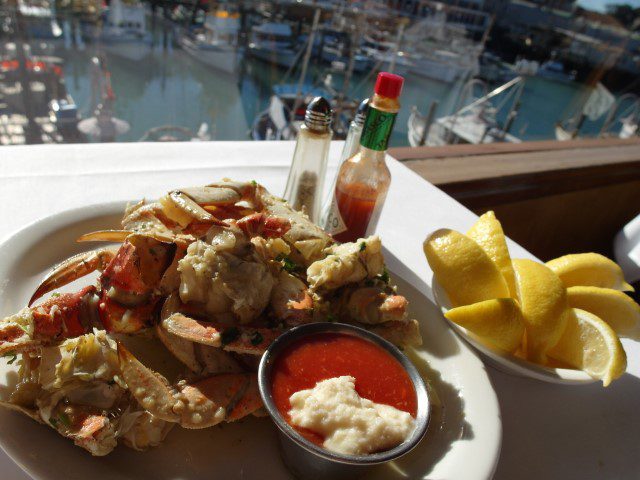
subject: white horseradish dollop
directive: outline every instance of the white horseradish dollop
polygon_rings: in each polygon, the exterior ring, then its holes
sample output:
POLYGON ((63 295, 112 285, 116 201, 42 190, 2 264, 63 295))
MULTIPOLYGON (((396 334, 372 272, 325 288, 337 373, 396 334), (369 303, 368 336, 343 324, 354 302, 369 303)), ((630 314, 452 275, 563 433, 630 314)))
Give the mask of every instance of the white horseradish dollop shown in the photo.
POLYGON ((309 429, 326 437, 323 446, 327 449, 337 453, 358 455, 367 454, 390 449, 402 443, 413 430, 414 420, 410 414, 387 405, 376 403, 359 395, 355 389, 355 378, 350 376, 342 376, 319 381, 313 389, 299 391, 290 396, 291 409, 289 412, 291 423, 296 426, 309 429))

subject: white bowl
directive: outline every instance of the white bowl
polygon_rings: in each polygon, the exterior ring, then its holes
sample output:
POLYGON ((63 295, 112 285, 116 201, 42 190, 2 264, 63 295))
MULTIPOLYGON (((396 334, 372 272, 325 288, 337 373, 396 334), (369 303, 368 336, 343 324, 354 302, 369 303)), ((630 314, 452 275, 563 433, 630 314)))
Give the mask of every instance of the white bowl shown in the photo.
MULTIPOLYGON (((452 329, 465 341, 481 353, 488 364, 503 372, 522 377, 527 377, 546 382, 569 385, 588 384, 598 381, 581 370, 545 367, 519 358, 509 353, 484 343, 477 335, 445 318, 452 329)), ((452 307, 448 295, 433 276, 432 281, 432 288, 434 299, 444 314, 452 307)))

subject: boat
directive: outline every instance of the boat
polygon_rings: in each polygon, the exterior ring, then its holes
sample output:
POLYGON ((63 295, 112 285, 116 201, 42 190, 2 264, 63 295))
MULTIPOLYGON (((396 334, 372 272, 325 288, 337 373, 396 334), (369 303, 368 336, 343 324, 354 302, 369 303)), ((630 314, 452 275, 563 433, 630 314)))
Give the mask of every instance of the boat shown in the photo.
MULTIPOLYGON (((412 147, 420 146, 426 144, 430 146, 441 146, 449 144, 481 144, 501 142, 520 143, 521 139, 508 132, 516 117, 520 99, 524 86, 523 77, 518 77, 473 101, 467 105, 456 110, 453 114, 441 117, 431 124, 429 119, 421 114, 414 105, 408 121, 408 140, 412 147), (501 125, 497 118, 498 110, 511 104, 505 123, 501 125), (492 101, 500 94, 505 94, 500 101, 500 106, 496 107, 492 101)), ((470 92, 479 84, 486 92, 486 86, 479 80, 472 80, 466 84, 460 97, 462 99, 468 97, 470 92)))
POLYGON ((240 29, 239 13, 226 10, 219 10, 212 14, 207 14, 202 27, 192 27, 182 30, 178 35, 178 43, 184 51, 197 60, 212 68, 232 76, 237 76, 239 69, 239 56, 238 37, 240 29))
POLYGON ((478 77, 490 83, 504 83, 518 76, 515 72, 512 74, 513 70, 498 56, 490 52, 486 51, 481 54, 478 77))
POLYGON ((198 141, 207 141, 211 140, 211 135, 209 131, 209 127, 207 123, 203 122, 196 133, 185 127, 172 125, 161 126, 152 128, 146 131, 138 141, 143 142, 175 142, 198 141))
POLYGON ((640 119, 637 114, 635 115, 631 115, 624 117, 620 120, 621 124, 621 128, 618 137, 622 139, 627 139, 632 137, 638 135, 639 129, 639 121, 640 119))
MULTIPOLYGON (((320 57, 323 61, 333 66, 342 65, 346 68, 350 61, 350 53, 351 49, 349 37, 345 32, 335 32, 324 33, 324 38, 321 44, 320 57)), ((359 48, 354 52, 353 67, 353 72, 362 73, 368 71, 372 65, 371 57, 363 49, 359 48)))
POLYGON ((250 42, 247 49, 247 53, 256 58, 284 68, 291 68, 299 58, 305 44, 301 43, 301 48, 296 49, 293 34, 290 25, 283 23, 267 22, 251 28, 250 42))
POLYGON ((397 36, 393 38, 391 32, 381 31, 375 31, 365 34, 363 40, 361 48, 362 52, 371 59, 374 66, 372 69, 377 71, 382 70, 406 76, 415 64, 405 51, 400 50, 400 46, 405 28, 401 26, 397 36))
MULTIPOLYGON (((556 139, 560 141, 565 141, 578 137, 581 127, 586 119, 593 121, 598 120, 601 116, 610 111, 616 104, 615 98, 602 83, 597 82, 586 96, 584 101, 576 114, 570 118, 565 122, 557 122, 554 128, 556 139)), ((605 126, 610 119, 606 118, 605 126)))
POLYGON ((411 63, 410 72, 417 75, 447 83, 452 83, 460 79, 467 79, 477 75, 480 70, 479 58, 483 49, 482 43, 477 43, 467 37, 466 29, 461 25, 449 23, 444 9, 436 9, 432 15, 420 20, 408 28, 404 35, 404 54, 411 63))
POLYGON ((111 54, 133 61, 140 61, 150 53, 152 44, 152 37, 146 26, 146 11, 144 5, 138 1, 125 3, 121 0, 112 0, 101 25, 92 25, 88 27, 87 36, 98 42, 111 54))
POLYGON ((632 93, 626 93, 619 97, 609 111, 603 123, 599 136, 604 137, 616 136, 622 139, 626 139, 638 134, 639 130, 640 116, 640 97, 632 93), (616 134, 614 127, 619 122, 621 127, 616 134))
POLYGON ((566 72, 564 65, 560 61, 554 60, 548 60, 540 65, 535 74, 537 76, 549 80, 564 83, 569 83, 575 81, 576 75, 576 71, 566 72))
POLYGON ((304 84, 298 96, 298 86, 294 84, 281 83, 273 87, 273 93, 270 98, 268 107, 256 116, 251 129, 251 139, 256 140, 292 140, 296 138, 299 129, 303 122, 307 105, 315 96, 322 96, 328 99, 335 112, 339 104, 339 115, 333 119, 332 126, 334 134, 334 139, 344 139, 350 122, 358 105, 354 100, 348 99, 341 100, 338 92, 330 86, 331 77, 327 76, 321 85, 304 84))

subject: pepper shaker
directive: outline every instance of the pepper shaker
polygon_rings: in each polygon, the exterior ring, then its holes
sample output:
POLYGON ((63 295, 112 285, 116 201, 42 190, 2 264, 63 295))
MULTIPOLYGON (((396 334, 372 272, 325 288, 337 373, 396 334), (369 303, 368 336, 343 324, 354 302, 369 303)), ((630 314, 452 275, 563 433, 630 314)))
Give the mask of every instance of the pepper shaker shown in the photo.
POLYGON ((322 97, 315 97, 307 106, 304 122, 299 131, 293 159, 283 197, 297 210, 304 210, 313 222, 319 222, 324 179, 326 174, 327 160, 332 133, 331 128, 332 110, 328 101, 322 97))

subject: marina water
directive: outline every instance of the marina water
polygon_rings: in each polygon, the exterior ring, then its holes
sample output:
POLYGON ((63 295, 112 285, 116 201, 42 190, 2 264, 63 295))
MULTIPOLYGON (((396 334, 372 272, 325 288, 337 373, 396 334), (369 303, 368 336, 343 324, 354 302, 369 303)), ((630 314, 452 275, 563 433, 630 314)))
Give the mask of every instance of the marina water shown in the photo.
MULTIPOLYGON (((75 100, 82 118, 91 117, 92 97, 90 58, 98 53, 105 56, 116 98, 115 117, 128 121, 131 127, 129 132, 118 137, 117 141, 137 141, 151 128, 166 125, 183 126, 196 133, 203 122, 209 125, 212 140, 245 140, 249 138, 249 130, 255 116, 268 106, 273 86, 281 82, 286 72, 281 68, 247 56, 243 58, 240 76, 236 79, 204 65, 173 44, 170 32, 155 31, 153 44, 138 44, 140 60, 133 61, 99 45, 87 43, 82 50, 72 46, 68 49, 58 43, 54 52, 65 60, 64 74, 69 92, 75 100)), ((511 132, 523 140, 554 139, 554 124, 573 115, 584 98, 587 89, 576 83, 566 84, 535 77, 527 79, 520 110, 511 132)), ((449 84, 409 74, 405 82, 403 108, 399 115, 391 141, 392 146, 407 146, 407 120, 412 106, 416 105, 422 112, 426 111, 433 100, 439 101, 436 117, 450 114, 454 109, 462 87, 461 82, 449 84)), ((370 93, 376 76, 366 79, 364 74, 354 74, 349 95, 359 100, 370 93)), ((326 64, 311 64, 307 78, 308 83, 321 76, 328 68, 326 64)), ((602 123, 602 118, 597 122, 586 121, 581 131, 582 135, 596 135, 602 123)), ((341 74, 333 72, 335 88, 340 88, 341 74)), ((294 84, 297 79, 294 73, 288 80, 294 84)))

